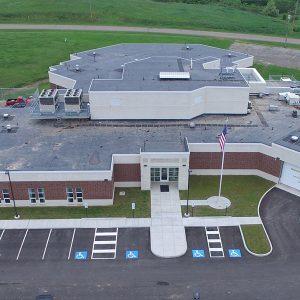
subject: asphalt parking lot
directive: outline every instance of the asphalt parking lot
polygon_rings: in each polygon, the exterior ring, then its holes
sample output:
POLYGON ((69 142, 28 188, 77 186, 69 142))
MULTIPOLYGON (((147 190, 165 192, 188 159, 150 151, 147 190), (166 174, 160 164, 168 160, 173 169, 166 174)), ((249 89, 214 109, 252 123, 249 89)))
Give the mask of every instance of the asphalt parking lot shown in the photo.
POLYGON ((260 211, 261 217, 271 240, 273 247, 273 256, 279 256, 283 257, 300 255, 299 251, 300 249, 300 201, 299 197, 277 188, 274 188, 266 195, 260 207, 260 211))
MULTIPOLYGON (((152 254, 150 248, 150 228, 107 228, 103 229, 99 228, 81 229, 42 229, 0 230, 0 261, 57 261, 80 260, 102 260, 113 259, 117 260, 148 259, 159 259, 152 254)), ((208 241, 205 227, 196 227, 194 228, 186 228, 188 250, 184 256, 176 259, 182 260, 191 259, 198 259, 207 260, 218 259, 210 255, 210 247, 218 247, 218 241, 212 233, 212 240, 208 241)), ((232 259, 229 254, 230 249, 238 249, 242 257, 236 257, 244 260, 251 256, 245 251, 239 229, 238 227, 220 227, 219 230, 222 250, 224 254, 220 259, 232 259)))

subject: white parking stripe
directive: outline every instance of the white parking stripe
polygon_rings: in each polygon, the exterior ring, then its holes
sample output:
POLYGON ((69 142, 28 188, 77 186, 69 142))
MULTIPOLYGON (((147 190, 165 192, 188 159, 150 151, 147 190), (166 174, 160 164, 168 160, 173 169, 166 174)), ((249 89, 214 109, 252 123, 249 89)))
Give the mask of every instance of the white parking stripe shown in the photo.
POLYGON ((209 243, 216 242, 221 243, 221 239, 208 239, 209 241, 209 243))
POLYGON ((116 233, 116 238, 115 251, 114 260, 116 258, 117 246, 118 232, 118 227, 116 231, 117 235, 116 233))
POLYGON ((103 249, 95 250, 94 248, 93 253, 114 253, 115 251, 115 249, 103 249))
POLYGON ((98 231, 98 227, 97 229, 96 227, 95 232, 93 245, 91 259, 115 259, 116 257, 117 238, 118 234, 118 228, 115 229, 115 231, 108 232, 104 232, 98 231), (110 245, 113 247, 110 249, 106 249, 110 247, 104 247, 102 246, 107 246, 110 245), (104 254, 113 254, 113 256, 108 257, 108 256, 104 254), (111 237, 111 239, 106 241, 106 237, 111 237))
POLYGON ((19 251, 17 256, 16 259, 17 261, 19 258, 19 256, 20 254, 25 240, 28 232, 28 229, 27 229, 23 238, 19 251))
POLYGON ((52 229, 52 227, 49 232, 48 238, 45 246, 44 252, 42 258, 43 261, 46 253, 46 252, 49 240, 51 235, 52 229))
POLYGON ((68 257, 68 261, 70 258, 70 257, 72 249, 73 242, 76 230, 76 228, 74 228, 73 233, 72 240, 71 241, 68 257))
POLYGON ((115 235, 116 237, 117 233, 118 232, 97 232, 96 231, 95 236, 114 236, 115 235))
POLYGON ((94 241, 94 245, 99 244, 99 245, 102 244, 100 245, 109 244, 116 244, 116 241, 94 241))
MULTIPOLYGON (((208 245, 209 253, 210 257, 224 257, 224 254, 223 247, 219 230, 218 226, 217 228, 216 226, 217 230, 207 230, 207 228, 205 227, 207 243, 208 245), (216 248, 217 247, 210 247, 210 243, 216 243, 220 244, 220 247, 216 248), (214 234, 214 238, 209 238, 210 234, 211 235, 214 234), (214 252, 222 253, 220 254, 215 255, 214 252), (215 238, 215 235, 218 235, 218 238, 215 238)), ((213 246, 217 246, 219 245, 215 245, 213 246)))
POLYGON ((0 242, 2 238, 5 231, 5 229, 4 229, 1 234, 0 238, 0 242))

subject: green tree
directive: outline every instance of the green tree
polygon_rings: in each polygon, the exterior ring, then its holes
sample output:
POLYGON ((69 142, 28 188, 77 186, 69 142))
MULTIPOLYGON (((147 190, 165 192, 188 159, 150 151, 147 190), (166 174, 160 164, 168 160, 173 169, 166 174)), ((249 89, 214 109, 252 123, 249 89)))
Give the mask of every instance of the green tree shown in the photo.
POLYGON ((263 11, 265 15, 271 16, 273 17, 277 17, 279 14, 279 10, 277 8, 274 0, 268 0, 268 2, 266 6, 263 11))
POLYGON ((275 4, 278 9, 280 13, 287 13, 293 11, 295 7, 295 0, 275 0, 275 4))

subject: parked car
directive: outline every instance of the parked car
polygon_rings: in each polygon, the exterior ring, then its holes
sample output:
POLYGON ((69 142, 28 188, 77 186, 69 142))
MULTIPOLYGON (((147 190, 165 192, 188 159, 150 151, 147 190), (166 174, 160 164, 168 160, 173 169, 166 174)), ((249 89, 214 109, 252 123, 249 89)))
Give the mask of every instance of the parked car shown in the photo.
POLYGON ((17 98, 11 98, 6 100, 6 105, 8 106, 12 106, 19 103, 25 103, 25 105, 31 101, 31 97, 28 97, 26 98, 22 96, 18 96, 17 98))

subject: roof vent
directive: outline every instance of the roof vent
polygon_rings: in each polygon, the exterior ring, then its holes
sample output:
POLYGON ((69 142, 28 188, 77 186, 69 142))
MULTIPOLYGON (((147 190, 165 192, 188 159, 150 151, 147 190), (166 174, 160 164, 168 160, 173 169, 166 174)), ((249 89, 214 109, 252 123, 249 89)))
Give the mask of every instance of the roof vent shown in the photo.
POLYGON ((299 138, 297 137, 299 136, 291 136, 291 138, 290 138, 292 142, 297 142, 299 138))

